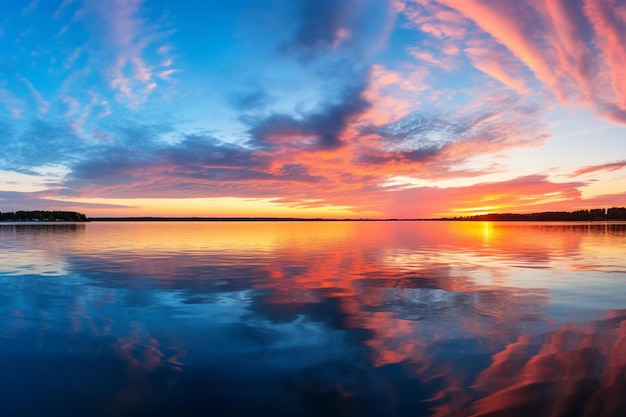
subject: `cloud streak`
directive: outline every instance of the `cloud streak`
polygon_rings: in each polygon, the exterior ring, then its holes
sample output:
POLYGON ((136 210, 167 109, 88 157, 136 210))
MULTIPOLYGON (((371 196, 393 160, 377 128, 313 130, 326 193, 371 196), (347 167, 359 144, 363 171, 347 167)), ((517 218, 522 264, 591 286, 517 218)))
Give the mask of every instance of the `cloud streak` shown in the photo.
POLYGON ((165 80, 177 70, 172 68, 155 74, 156 70, 155 65, 149 63, 147 49, 158 40, 162 40, 167 36, 163 31, 159 31, 147 24, 144 15, 143 0, 114 0, 109 3, 88 1, 83 3, 78 15, 93 32, 101 45, 108 54, 106 74, 110 87, 116 92, 119 100, 123 100, 133 107, 137 107, 156 87, 155 77, 165 80))
POLYGON ((506 0, 495 3, 482 0, 455 1, 449 0, 427 0, 409 4, 403 14, 423 32, 429 35, 430 50, 443 52, 429 52, 419 48, 418 58, 428 60, 450 71, 461 65, 457 52, 449 53, 444 51, 462 51, 476 69, 523 95, 531 94, 530 88, 538 82, 563 104, 569 103, 588 106, 611 122, 622 123, 626 120, 626 84, 621 76, 621 69, 626 63, 626 47, 623 41, 626 31, 624 19, 624 5, 610 0, 582 0, 578 1, 551 0, 523 3, 506 0), (457 45, 457 49, 451 49, 450 44, 457 45))
POLYGON ((603 171, 616 171, 626 167, 626 160, 621 161, 592 166, 583 167, 573 172, 569 177, 576 177, 592 173, 603 171))

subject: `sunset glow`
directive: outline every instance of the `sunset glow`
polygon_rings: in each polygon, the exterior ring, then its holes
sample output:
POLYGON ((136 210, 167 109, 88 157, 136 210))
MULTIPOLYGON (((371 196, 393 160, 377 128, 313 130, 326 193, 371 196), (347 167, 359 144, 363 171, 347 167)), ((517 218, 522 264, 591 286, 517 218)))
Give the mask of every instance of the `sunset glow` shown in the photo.
POLYGON ((530 212, 626 206, 626 76, 626 2, 619 0, 344 0, 200 2, 153 0, 35 0, 3 4, 3 18, 0 22, 0 136, 0 210, 76 210, 91 216, 121 216, 399 218, 462 216, 492 212, 530 212))

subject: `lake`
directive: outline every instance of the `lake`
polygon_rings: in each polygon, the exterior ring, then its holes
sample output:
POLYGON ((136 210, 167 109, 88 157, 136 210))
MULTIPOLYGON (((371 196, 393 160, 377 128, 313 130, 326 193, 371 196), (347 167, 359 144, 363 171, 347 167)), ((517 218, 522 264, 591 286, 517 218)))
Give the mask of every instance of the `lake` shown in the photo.
POLYGON ((4 416, 529 416, 626 416, 626 224, 584 223, 380 222, 95 222, 79 224, 0 224, 0 414, 4 416))

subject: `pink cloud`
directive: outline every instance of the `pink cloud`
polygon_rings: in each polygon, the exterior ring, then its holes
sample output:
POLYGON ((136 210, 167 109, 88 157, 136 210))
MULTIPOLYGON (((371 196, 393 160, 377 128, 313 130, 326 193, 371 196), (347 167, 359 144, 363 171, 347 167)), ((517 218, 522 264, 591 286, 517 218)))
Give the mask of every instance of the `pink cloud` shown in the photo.
POLYGON ((434 36, 438 38, 442 38, 455 37, 453 38, 462 37, 465 33, 465 29, 461 27, 456 26, 439 22, 438 24, 432 23, 425 23, 420 25, 420 29, 424 32, 429 33, 434 36))
POLYGON ((421 2, 413 2, 412 6, 404 9, 403 11, 406 17, 420 28, 422 31, 433 34, 439 38, 448 37, 459 39, 463 37, 467 31, 466 19, 456 11, 450 9, 431 1, 425 1, 421 2), (419 4, 419 7, 415 7, 415 3, 419 4))
POLYGON ((616 104, 621 110, 626 110, 626 77, 624 77, 624 69, 626 66, 626 46, 624 42, 626 31, 624 29, 626 22, 626 10, 623 4, 618 6, 615 1, 609 0, 585 0, 584 5, 584 12, 589 19, 597 36, 596 43, 603 53, 605 57, 611 79, 612 86, 616 97, 616 104))
POLYGON ((488 45, 478 45, 475 41, 474 46, 468 46, 464 51, 471 60, 475 68, 521 94, 526 95, 529 91, 520 70, 516 66, 507 56, 496 48, 489 48, 488 45))
POLYGON ((168 45, 166 45, 158 48, 157 51, 158 53, 163 55, 168 53, 171 49, 172 48, 168 45))
POLYGON ((569 177, 575 177, 583 175, 600 171, 615 171, 626 167, 626 160, 622 161, 598 165, 590 166, 583 167, 573 172, 569 177))
POLYGON ((432 65, 443 69, 449 71, 455 66, 455 60, 448 55, 444 55, 430 51, 421 49, 419 48, 413 47, 409 48, 409 52, 412 56, 418 60, 432 65))
POLYGON ((584 96, 588 99, 592 93, 591 55, 588 48, 582 37, 580 29, 583 17, 581 12, 571 7, 571 4, 564 0, 545 0, 545 12, 548 18, 551 22, 554 33, 548 33, 546 37, 547 41, 551 43, 551 47, 556 51, 560 67, 560 75, 563 77, 573 76, 584 96))
MULTIPOLYGON (((163 34, 157 32, 155 28, 148 26, 142 15, 143 0, 113 0, 107 3, 99 2, 89 2, 84 4, 79 14, 85 22, 89 22, 91 28, 100 40, 104 49, 103 57, 109 54, 110 63, 106 71, 110 87, 117 92, 117 97, 131 106, 137 106, 143 102, 156 86, 154 81, 155 73, 154 69, 160 63, 150 63, 147 57, 146 49, 158 39, 162 38, 163 34)), ((157 52, 162 55, 166 54, 170 48, 161 46, 157 52)), ((171 65, 171 59, 160 57, 159 62, 171 65)))
POLYGON ((622 75, 626 62, 626 6, 615 0, 582 0, 574 2, 565 0, 537 0, 532 2, 472 0, 425 0, 408 2, 401 13, 423 33, 430 36, 427 40, 408 49, 419 60, 449 71, 463 65, 463 53, 476 69, 523 95, 527 95, 537 80, 562 103, 588 106, 607 120, 621 124, 626 124, 626 78, 622 75), (535 76, 531 79, 526 69, 535 76))
POLYGON ((492 2, 487 4, 479 0, 466 0, 462 1, 440 0, 441 3, 459 12, 474 22, 482 29, 500 43, 505 46, 527 66, 535 74, 537 78, 548 86, 561 101, 566 100, 566 95, 561 87, 550 63, 545 58, 540 46, 528 33, 535 28, 525 25, 524 19, 520 19, 520 14, 512 4, 507 2, 492 2))
POLYGON ((143 91, 144 91, 145 94, 150 94, 153 90, 157 88, 158 85, 154 82, 151 82, 151 83, 145 86, 143 91))
POLYGON ((372 69, 368 88, 364 93, 364 97, 372 104, 371 108, 365 111, 359 119, 359 123, 366 123, 377 125, 381 125, 393 122, 407 115, 410 111, 413 103, 417 94, 427 88, 424 78, 423 72, 417 71, 413 71, 402 74, 397 71, 390 71, 379 65, 375 65, 372 69))
POLYGON ((159 78, 167 80, 173 74, 180 71, 177 69, 171 69, 163 71, 157 73, 157 75, 159 78))

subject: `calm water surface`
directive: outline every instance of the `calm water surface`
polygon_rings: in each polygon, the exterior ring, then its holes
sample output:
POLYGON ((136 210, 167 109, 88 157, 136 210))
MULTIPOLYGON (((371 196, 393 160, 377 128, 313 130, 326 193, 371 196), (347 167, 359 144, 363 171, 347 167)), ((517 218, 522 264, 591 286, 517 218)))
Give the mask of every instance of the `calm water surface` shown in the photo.
POLYGON ((7 416, 511 416, 626 416, 626 224, 385 222, 223 223, 119 223, 15 225, 0 224, 0 415, 7 416))

